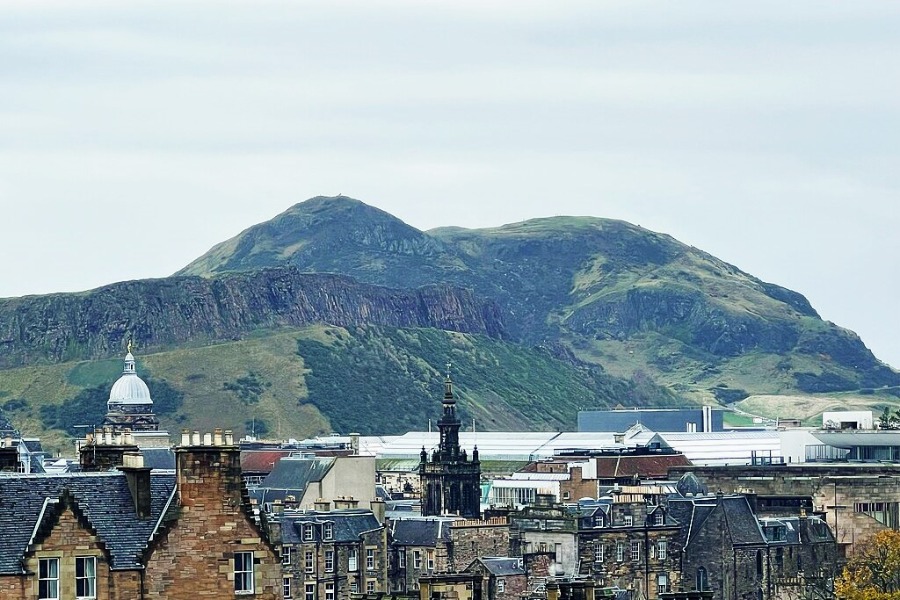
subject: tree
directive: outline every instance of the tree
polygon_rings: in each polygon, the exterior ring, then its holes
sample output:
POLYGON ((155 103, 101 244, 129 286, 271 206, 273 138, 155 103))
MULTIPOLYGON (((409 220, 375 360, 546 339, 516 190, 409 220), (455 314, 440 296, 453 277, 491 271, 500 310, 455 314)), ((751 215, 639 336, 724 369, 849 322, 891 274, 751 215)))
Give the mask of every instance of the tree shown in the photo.
POLYGON ((877 533, 867 540, 857 544, 859 547, 850 559, 835 584, 836 596, 843 600, 900 600, 900 531, 885 530, 877 533))

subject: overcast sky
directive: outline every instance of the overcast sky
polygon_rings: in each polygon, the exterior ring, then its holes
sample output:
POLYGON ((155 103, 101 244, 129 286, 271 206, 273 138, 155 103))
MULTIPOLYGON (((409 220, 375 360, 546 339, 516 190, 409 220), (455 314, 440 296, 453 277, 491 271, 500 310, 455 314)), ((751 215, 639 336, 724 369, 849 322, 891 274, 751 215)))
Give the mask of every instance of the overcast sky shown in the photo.
POLYGON ((887 1, 659 2, 462 1, 253 2, 94 2, 3 0, 0 14, 0 297, 87 289, 120 280, 168 276, 217 243, 312 196, 343 193, 377 206, 422 229, 445 225, 483 227, 562 213, 618 218, 675 236, 759 277, 804 293, 823 317, 858 332, 880 359, 900 368, 898 234, 900 227, 900 76, 900 3, 887 1))

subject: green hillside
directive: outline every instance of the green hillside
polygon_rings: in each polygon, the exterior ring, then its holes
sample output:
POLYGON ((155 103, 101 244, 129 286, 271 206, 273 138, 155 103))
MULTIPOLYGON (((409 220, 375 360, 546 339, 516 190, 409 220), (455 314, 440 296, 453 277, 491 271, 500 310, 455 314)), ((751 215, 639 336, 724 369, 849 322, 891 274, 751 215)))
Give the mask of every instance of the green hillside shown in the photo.
POLYGON ((900 374, 878 361, 854 333, 822 320, 802 294, 760 280, 734 266, 665 235, 620 221, 590 217, 552 217, 478 230, 449 227, 420 232, 389 215, 353 199, 319 197, 297 205, 268 222, 254 226, 187 266, 181 273, 205 276, 286 263, 305 271, 342 273, 370 283, 397 286, 442 282, 473 289, 479 295, 497 302, 503 311, 504 324, 512 339, 523 343, 561 345, 579 360, 600 366, 621 377, 647 376, 697 402, 730 401, 753 394, 807 394, 852 391, 900 384, 900 374))
MULTIPOLYGON (((528 348, 483 336, 420 328, 404 329, 369 326, 345 328, 320 325, 299 329, 260 332, 247 339, 202 347, 184 348, 138 356, 138 372, 148 383, 161 424, 173 434, 185 427, 202 430, 223 426, 242 434, 251 428, 278 438, 301 438, 333 431, 369 434, 398 434, 427 427, 429 419, 439 419, 442 380, 446 361, 452 361, 462 415, 468 424, 473 417, 479 429, 572 429, 579 408, 612 406, 620 400, 639 405, 677 404, 675 395, 648 382, 619 380, 596 369, 578 368, 536 348, 528 348)), ((75 425, 98 425, 105 414, 109 389, 121 372, 122 360, 114 359, 0 370, 0 408, 20 428, 30 433, 42 433, 51 447, 66 447, 79 432, 75 425)))

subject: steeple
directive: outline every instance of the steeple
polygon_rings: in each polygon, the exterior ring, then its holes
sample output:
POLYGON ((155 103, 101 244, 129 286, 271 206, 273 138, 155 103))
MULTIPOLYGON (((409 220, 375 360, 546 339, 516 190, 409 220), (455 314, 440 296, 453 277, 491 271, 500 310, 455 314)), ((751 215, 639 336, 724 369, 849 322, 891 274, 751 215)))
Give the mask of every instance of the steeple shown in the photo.
POLYGON ((451 366, 448 362, 444 385, 444 392, 442 400, 442 415, 438 422, 440 437, 439 446, 430 457, 423 446, 420 456, 419 472, 422 483, 422 514, 426 516, 448 514, 455 514, 470 518, 480 518, 480 468, 477 449, 474 450, 471 460, 461 448, 459 442, 459 432, 461 423, 456 413, 457 400, 453 388, 453 382, 450 370, 451 366))
POLYGON ((453 385, 450 370, 452 364, 448 363, 446 376, 444 384, 444 396, 442 400, 443 414, 438 423, 440 434, 440 445, 439 449, 442 461, 455 460, 460 456, 459 437, 459 431, 461 424, 456 414, 456 399, 453 392, 453 385))

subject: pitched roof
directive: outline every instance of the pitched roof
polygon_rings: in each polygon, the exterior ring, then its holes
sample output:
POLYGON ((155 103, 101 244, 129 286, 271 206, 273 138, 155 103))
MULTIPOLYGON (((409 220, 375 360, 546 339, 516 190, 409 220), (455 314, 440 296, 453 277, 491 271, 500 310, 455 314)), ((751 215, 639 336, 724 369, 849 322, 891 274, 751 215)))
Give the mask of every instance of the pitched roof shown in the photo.
POLYGON ((492 574, 496 576, 502 576, 525 575, 525 571, 523 566, 518 558, 498 557, 481 557, 475 560, 481 563, 492 574))
POLYGON ((596 457, 597 478, 602 479, 633 476, 637 475, 644 478, 665 478, 670 467, 691 465, 690 461, 682 454, 659 454, 657 455, 625 455, 596 457))
POLYGON ((175 452, 170 448, 140 448, 140 452, 143 458, 143 463, 145 467, 157 470, 175 470, 175 452))
POLYGON ((47 527, 64 507, 58 503, 61 498, 71 503, 74 511, 85 519, 109 552, 112 569, 140 568, 139 555, 148 543, 175 488, 175 476, 170 474, 151 474, 151 516, 145 520, 137 518, 132 497, 124 474, 120 472, 56 474, 24 475, 0 477, 0 527, 4 540, 0 547, 0 574, 22 573, 22 559, 42 527, 47 527))
MULTIPOLYGON (((358 541, 360 534, 380 528, 381 526, 371 510, 351 509, 348 510, 315 512, 311 511, 295 514, 285 513, 282 519, 282 543, 302 543, 302 527, 307 524, 321 525, 327 523, 333 523, 333 533, 332 542, 351 542, 358 541)), ((319 539, 320 532, 316 531, 316 539, 319 539)))
POLYGON ((321 481, 335 462, 335 457, 323 457, 307 458, 285 457, 280 460, 262 482, 259 487, 264 488, 297 491, 299 498, 311 482, 321 481))
POLYGON ((392 544, 397 545, 412 546, 433 547, 437 545, 438 541, 450 541, 450 527, 455 519, 443 518, 404 518, 391 522, 390 528, 392 539, 392 544))

